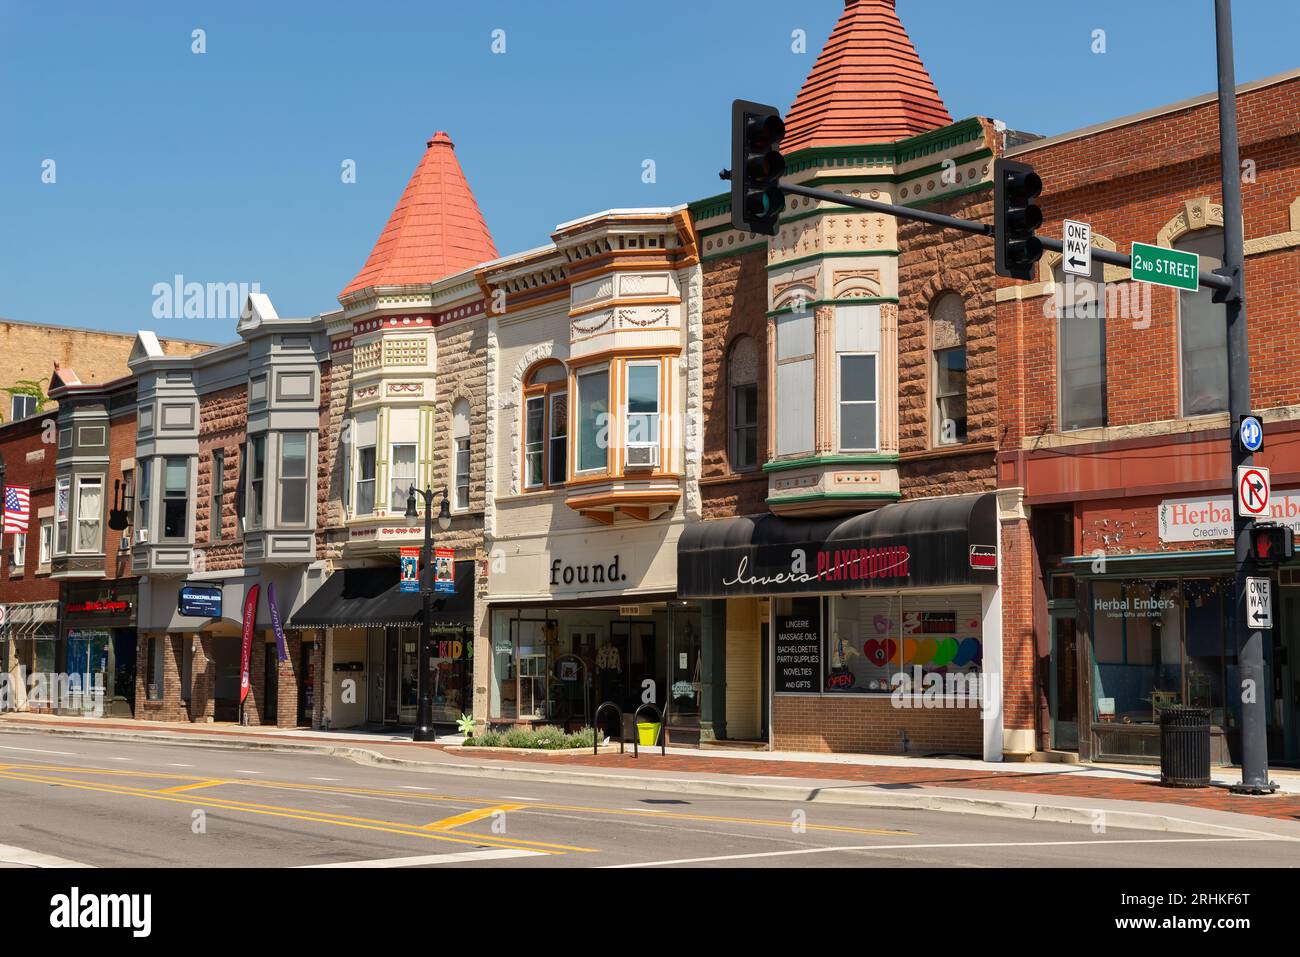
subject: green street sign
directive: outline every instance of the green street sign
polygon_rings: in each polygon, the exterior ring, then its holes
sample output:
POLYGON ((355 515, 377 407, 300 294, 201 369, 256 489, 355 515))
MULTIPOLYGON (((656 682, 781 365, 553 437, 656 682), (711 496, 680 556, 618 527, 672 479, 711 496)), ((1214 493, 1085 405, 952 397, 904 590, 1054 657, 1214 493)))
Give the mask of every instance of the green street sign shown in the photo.
POLYGON ((1131 272, 1133 280, 1190 291, 1198 289, 1199 259, 1197 254, 1142 243, 1134 242, 1132 246, 1132 259, 1131 272))

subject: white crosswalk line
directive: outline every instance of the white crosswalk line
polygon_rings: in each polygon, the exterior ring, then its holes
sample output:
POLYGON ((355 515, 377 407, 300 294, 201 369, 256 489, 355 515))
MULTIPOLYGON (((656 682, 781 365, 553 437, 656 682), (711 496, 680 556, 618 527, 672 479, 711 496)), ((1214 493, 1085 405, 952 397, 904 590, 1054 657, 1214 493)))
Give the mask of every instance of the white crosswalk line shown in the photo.
POLYGON ((431 855, 363 861, 335 862, 326 864, 300 865, 304 868, 394 868, 442 864, 465 863, 486 860, 541 856, 542 852, 521 849, 503 848, 494 848, 475 851, 459 852, 437 855, 431 855))

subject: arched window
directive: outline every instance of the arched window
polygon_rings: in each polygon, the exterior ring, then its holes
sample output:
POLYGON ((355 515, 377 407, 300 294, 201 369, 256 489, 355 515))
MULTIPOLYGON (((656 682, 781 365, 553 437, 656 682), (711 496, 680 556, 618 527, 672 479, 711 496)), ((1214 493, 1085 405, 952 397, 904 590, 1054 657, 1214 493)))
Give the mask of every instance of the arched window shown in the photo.
POLYGON ((727 366, 729 457, 732 472, 750 471, 758 466, 758 349, 755 340, 749 336, 740 336, 733 343, 728 354, 727 366))
POLYGON ((564 364, 549 359, 531 368, 524 380, 523 441, 523 484, 525 489, 539 489, 563 484, 567 476, 567 440, 568 424, 567 373, 564 364))
POLYGON ((1060 430, 1065 431, 1107 425, 1106 306, 1101 263, 1096 262, 1091 276, 1086 279, 1065 274, 1059 266, 1054 271, 1058 325, 1058 387, 1060 395, 1060 430))
POLYGON ((931 305, 931 344, 934 364, 932 394, 934 398, 932 413, 934 446, 949 445, 967 442, 967 374, 966 319, 964 302, 956 293, 944 292, 931 305))
MULTIPOLYGON (((1228 407, 1228 358, 1226 306, 1212 302, 1212 291, 1199 286, 1195 292, 1179 292, 1179 320, 1181 403, 1183 416, 1190 416, 1225 411, 1228 407)), ((1220 227, 1192 232, 1173 243, 1176 249, 1199 254, 1201 272, 1221 267, 1224 248, 1223 232, 1220 227)))
POLYGON ((453 507, 458 510, 467 510, 470 506, 470 402, 463 398, 455 403, 453 409, 453 446, 454 484, 453 507))

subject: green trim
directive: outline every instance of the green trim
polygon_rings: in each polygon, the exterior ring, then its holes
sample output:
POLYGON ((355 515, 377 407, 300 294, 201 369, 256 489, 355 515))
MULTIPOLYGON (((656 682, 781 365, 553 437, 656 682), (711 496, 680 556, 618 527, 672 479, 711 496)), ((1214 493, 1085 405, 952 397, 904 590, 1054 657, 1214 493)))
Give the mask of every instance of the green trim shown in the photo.
POLYGON ((733 257, 741 254, 747 252, 767 249, 767 244, 765 240, 764 241, 747 245, 730 248, 723 252, 717 252, 701 257, 701 261, 704 262, 733 257))
POLYGON ((945 127, 921 133, 893 144, 899 166, 925 155, 929 155, 975 139, 982 139, 983 128, 979 117, 969 117, 945 127))
POLYGON ((711 218, 718 215, 729 214, 731 209, 731 192, 722 193, 686 204, 693 219, 698 220, 711 218))
POLYGON ((1151 553, 1122 554, 1098 556, 1089 555, 1083 556, 1068 556, 1061 559, 1062 564, 1091 564, 1099 560, 1109 563, 1123 561, 1142 561, 1159 560, 1163 561, 1193 559, 1210 557, 1215 558, 1235 558, 1235 552, 1230 549, 1208 549, 1200 550, 1151 553))
POLYGON ((749 230, 738 230, 729 221, 728 223, 697 230, 697 236, 702 237, 706 237, 730 231, 745 232, 749 230))
MULTIPOLYGON (((804 308, 826 305, 855 304, 870 304, 899 303, 899 297, 846 297, 841 299, 831 300, 810 300, 803 303, 804 308)), ((793 306, 765 312, 767 317, 773 317, 785 313, 793 312, 793 306)))
POLYGON ((839 454, 817 455, 791 460, 770 461, 762 465, 763 472, 783 471, 820 465, 839 464, 897 464, 899 460, 898 454, 881 453, 877 454, 839 454))
POLYGON ((825 252, 783 261, 775 264, 768 264, 765 268, 769 271, 774 271, 806 262, 830 258, 855 258, 860 257, 883 256, 897 257, 900 251, 896 249, 888 250, 842 251, 825 252))
POLYGON ((871 500, 897 500, 901 497, 901 493, 893 492, 864 492, 862 493, 817 493, 795 496, 769 496, 764 502, 769 505, 774 505, 821 501, 856 500, 860 501, 871 500))

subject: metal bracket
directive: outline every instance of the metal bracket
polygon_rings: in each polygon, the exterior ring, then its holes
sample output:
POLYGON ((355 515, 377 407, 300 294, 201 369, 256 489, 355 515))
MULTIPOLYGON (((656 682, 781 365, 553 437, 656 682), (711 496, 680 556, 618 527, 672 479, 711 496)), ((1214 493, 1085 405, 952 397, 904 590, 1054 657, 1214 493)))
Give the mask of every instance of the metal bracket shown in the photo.
POLYGON ((1227 289, 1214 289, 1212 299, 1214 303, 1238 302, 1242 300, 1244 291, 1242 287, 1242 271, 1240 266, 1231 267, 1223 266, 1212 271, 1216 274, 1223 276, 1228 279, 1231 284, 1227 289))

